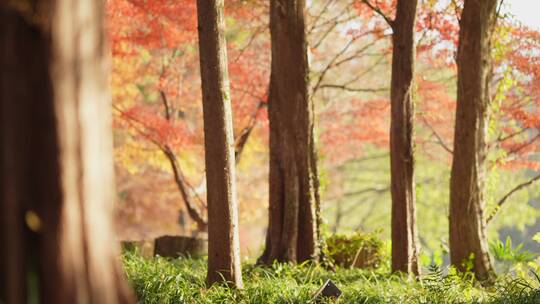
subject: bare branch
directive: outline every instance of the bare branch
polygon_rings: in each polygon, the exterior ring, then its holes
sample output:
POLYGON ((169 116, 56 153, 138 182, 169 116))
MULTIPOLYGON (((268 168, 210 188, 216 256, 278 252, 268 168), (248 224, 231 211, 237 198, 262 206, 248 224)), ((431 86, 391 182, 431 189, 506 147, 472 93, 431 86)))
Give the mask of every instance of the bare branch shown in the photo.
POLYGON ((505 136, 502 136, 502 134, 498 136, 496 141, 500 143, 501 142, 508 140, 526 132, 530 130, 529 128, 524 128, 520 130, 505 136))
POLYGON ((355 59, 359 57, 359 55, 363 54, 366 50, 378 43, 380 41, 377 39, 367 44, 363 47, 350 56, 343 59, 334 63, 333 67, 336 67, 341 65, 342 64, 355 59))
POLYGON ((362 0, 362 2, 368 6, 368 7, 379 15, 387 22, 389 26, 393 28, 395 22, 383 12, 382 11, 379 6, 376 6, 372 4, 369 0, 362 0))
POLYGON ((453 154, 453 150, 449 147, 439 135, 433 127, 429 123, 425 118, 426 117, 422 117, 422 120, 424 123, 430 130, 435 137, 436 137, 437 141, 444 150, 450 154, 453 154))
POLYGON ((353 44, 356 41, 357 37, 354 37, 334 56, 322 71, 319 77, 317 82, 312 91, 312 95, 315 95, 321 84, 325 75, 332 67, 338 58, 346 52, 353 44))
POLYGON ((507 155, 510 155, 515 154, 519 152, 528 146, 534 143, 535 142, 540 138, 540 133, 539 133, 534 136, 528 141, 524 143, 518 147, 507 152, 507 155))
POLYGON ((386 57, 384 56, 385 55, 381 56, 369 67, 361 73, 356 76, 352 78, 343 85, 347 85, 346 86, 355 82, 361 79, 365 76, 372 72, 384 59, 386 57))
POLYGON ((324 6, 323 7, 323 8, 315 18, 313 21, 312 25, 308 31, 308 36, 316 27, 318 22, 322 16, 328 9, 328 8, 330 5, 334 0, 328 0, 324 6))
POLYGON ((356 92, 375 93, 386 92, 390 90, 387 88, 376 88, 372 89, 368 88, 355 88, 349 87, 345 85, 333 84, 324 84, 319 86, 321 87, 319 88, 339 89, 352 92, 356 92))
POLYGON ((384 193, 389 191, 391 187, 387 186, 385 187, 380 188, 374 187, 367 188, 357 191, 344 193, 342 196, 345 197, 356 196, 361 195, 367 193, 384 193))
MULTIPOLYGON (((343 59, 339 60, 341 56, 345 54, 352 45, 359 39, 364 36, 376 32, 374 31, 370 31, 360 35, 355 35, 339 52, 335 54, 325 67, 321 70, 317 82, 313 87, 313 88, 311 93, 313 97, 317 92, 321 85, 327 73, 332 69, 338 66, 354 59, 358 57, 369 49, 379 41, 379 39, 373 41, 367 44, 358 50, 352 55, 343 59)), ((368 70, 360 75, 364 75, 374 67, 370 67, 368 70)), ((355 81, 348 81, 345 85, 349 84, 355 81)), ((377 60, 376 65, 381 61, 377 60)), ((358 77, 353 78, 357 79, 358 77)))
POLYGON ((498 201, 494 211, 486 220, 487 224, 491 222, 501 208, 508 200, 513 194, 533 184, 539 180, 540 180, 540 174, 539 174, 529 180, 518 185, 511 190, 506 194, 498 201))
POLYGON ((248 41, 239 51, 237 55, 232 61, 233 62, 238 62, 245 52, 253 43, 258 36, 263 33, 267 30, 267 25, 263 26, 257 26, 254 32, 251 36, 248 41))
POLYGON ((158 91, 160 92, 161 99, 164 106, 165 117, 168 122, 171 118, 171 113, 170 108, 165 92, 162 90, 158 91))
MULTIPOLYGON (((192 196, 188 193, 188 184, 180 167, 177 159, 174 153, 171 148, 166 145, 162 150, 162 151, 168 159, 171 165, 173 172, 176 184, 180 192, 186 206, 187 211, 190 216, 196 223, 199 230, 203 231, 207 229, 207 221, 203 217, 201 213, 195 206, 192 200, 192 196)), ((191 186, 189 187, 195 195, 195 196, 204 207, 206 207, 201 198, 197 194, 191 186)))
POLYGON ((355 15, 350 16, 345 14, 348 10, 347 6, 344 9, 339 12, 336 16, 318 25, 318 27, 323 27, 329 24, 331 25, 325 30, 325 31, 318 39, 318 41, 312 44, 312 48, 316 49, 323 43, 325 39, 338 25, 355 19, 359 17, 355 15), (342 16, 345 15, 345 17, 342 16))
POLYGON ((235 140, 235 161, 237 165, 240 161, 241 155, 251 134, 257 123, 257 117, 260 110, 265 106, 265 102, 261 99, 258 104, 257 108, 252 115, 246 127, 241 130, 240 133, 235 140))

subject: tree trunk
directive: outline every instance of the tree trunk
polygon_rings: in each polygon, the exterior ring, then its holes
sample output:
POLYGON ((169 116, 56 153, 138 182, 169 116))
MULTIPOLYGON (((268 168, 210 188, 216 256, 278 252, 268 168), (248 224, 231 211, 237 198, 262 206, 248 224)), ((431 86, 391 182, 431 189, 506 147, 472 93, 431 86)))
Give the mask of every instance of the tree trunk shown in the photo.
POLYGON ((131 294, 123 279, 123 274, 118 264, 118 244, 113 235, 112 215, 114 192, 110 103, 108 88, 106 44, 103 25, 103 3, 99 1, 5 1, 0 4, 0 220, 1 225, 0 234, 0 303, 38 302, 43 303, 132 303, 131 294))
POLYGON ((488 251, 486 237, 484 211, 485 200, 484 196, 486 145, 486 136, 488 124, 489 106, 489 86, 488 82, 490 66, 490 42, 496 19, 496 10, 497 0, 466 0, 460 22, 459 46, 457 59, 458 71, 458 84, 456 117, 450 191, 450 252, 452 264, 461 270, 466 270, 464 263, 474 256, 473 265, 473 270, 478 279, 488 279, 493 272, 488 251))
POLYGON ((391 117, 390 140, 392 213, 392 271, 401 271, 407 273, 419 274, 418 262, 418 240, 416 224, 416 212, 415 201, 413 129, 414 105, 413 95, 415 90, 414 83, 414 70, 416 49, 414 38, 416 16, 417 0, 398 0, 397 4, 396 19, 392 24, 393 32, 393 50, 391 88, 391 117))
POLYGON ((237 201, 236 194, 234 144, 227 64, 226 44, 224 33, 224 5, 223 0, 197 0, 200 60, 203 97, 203 107, 205 142, 205 157, 207 188, 208 222, 208 273, 207 280, 208 284, 225 280, 241 289, 242 285, 239 243, 237 201))
POLYGON ((191 236, 164 235, 155 239, 153 244, 154 248, 153 255, 158 255, 164 257, 178 258, 181 257, 193 257, 197 258, 206 255, 208 251, 208 240, 204 237, 195 235, 191 236))
POLYGON ((272 48, 272 58, 269 103, 269 113, 270 131, 269 222, 265 250, 258 262, 270 264, 274 261, 300 262, 319 258, 319 245, 318 184, 316 162, 316 151, 314 147, 313 120, 313 104, 308 95, 309 77, 309 66, 307 56, 307 44, 304 18, 305 0, 270 0, 270 24, 272 48))

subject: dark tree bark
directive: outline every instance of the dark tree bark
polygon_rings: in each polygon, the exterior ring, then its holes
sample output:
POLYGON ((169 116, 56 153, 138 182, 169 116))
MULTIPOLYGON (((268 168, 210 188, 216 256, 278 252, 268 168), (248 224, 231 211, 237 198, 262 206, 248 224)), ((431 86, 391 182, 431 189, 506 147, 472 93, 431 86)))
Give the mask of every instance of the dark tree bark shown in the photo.
POLYGON ((474 255, 473 270, 478 279, 488 279, 493 272, 490 260, 486 238, 484 210, 485 200, 484 194, 486 147, 486 133, 488 125, 489 105, 489 81, 491 36, 496 22, 496 12, 497 0, 465 0, 464 7, 460 23, 459 47, 457 59, 458 71, 458 82, 456 120, 450 190, 450 252, 452 264, 461 270, 465 270, 464 262, 474 255))
POLYGON ((319 254, 319 208, 318 181, 313 129, 313 104, 308 95, 309 77, 309 68, 307 56, 307 45, 304 16, 305 0, 271 0, 270 5, 270 24, 272 48, 272 58, 269 103, 270 141, 269 212, 269 222, 265 250, 258 262, 268 264, 274 261, 284 261, 299 262, 317 259, 319 254))
POLYGON ((131 303, 132 299, 118 263, 118 244, 113 235, 112 214, 114 191, 110 103, 108 92, 107 55, 103 23, 104 18, 102 1, 3 1, 0 5, 0 241, 0 303, 25 303, 37 298, 40 303, 131 303))
POLYGON ((414 132, 413 128, 414 106, 413 96, 415 90, 414 86, 415 44, 415 27, 417 4, 417 0, 397 0, 396 18, 391 24, 393 31, 393 49, 391 87, 391 118, 390 141, 391 179, 392 211, 392 271, 398 271, 409 273, 418 274, 419 270, 418 263, 418 240, 416 224, 415 190, 414 173, 414 145, 413 140, 414 132))
POLYGON ((205 142, 205 157, 207 188, 208 222, 208 270, 207 283, 210 284, 224 280, 238 288, 242 288, 239 242, 237 205, 235 175, 235 167, 234 144, 227 61, 226 45, 224 33, 224 5, 223 0, 197 0, 199 41, 202 88, 203 94, 203 107, 205 142))

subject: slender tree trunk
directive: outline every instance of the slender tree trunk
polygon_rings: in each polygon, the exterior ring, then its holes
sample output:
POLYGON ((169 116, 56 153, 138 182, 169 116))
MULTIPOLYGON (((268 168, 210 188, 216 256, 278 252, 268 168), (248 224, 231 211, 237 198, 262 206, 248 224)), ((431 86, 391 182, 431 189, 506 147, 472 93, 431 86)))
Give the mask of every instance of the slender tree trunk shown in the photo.
POLYGON ((415 47, 415 28, 417 0, 398 0, 397 4, 396 19, 392 24, 393 32, 393 49, 391 91, 391 118, 390 141, 391 177, 392 211, 392 271, 401 271, 407 273, 419 274, 418 262, 418 240, 416 224, 415 190, 414 175, 414 145, 413 140, 414 132, 413 128, 414 106, 413 94, 415 90, 414 83, 415 47))
POLYGON ((208 273, 207 280, 208 284, 225 280, 241 289, 242 285, 239 243, 235 171, 234 143, 227 63, 226 45, 224 33, 224 0, 197 0, 200 59, 203 99, 203 106, 205 141, 205 156, 207 187, 208 223, 208 273))
POLYGON ((103 1, 79 1, 57 0, 53 1, 5 1, 0 4, 0 220, 1 225, 0 234, 0 303, 23 303, 37 300, 41 303, 131 303, 131 296, 118 263, 118 245, 114 237, 111 214, 114 200, 111 120, 107 78, 107 56, 103 22, 103 1))
POLYGON ((270 5, 270 24, 272 48, 272 58, 269 103, 270 139, 270 176, 269 223, 265 250, 258 262, 269 264, 276 260, 283 261, 301 262, 318 258, 319 250, 318 184, 316 162, 316 151, 314 147, 313 120, 313 104, 310 100, 308 92, 309 80, 309 68, 307 56, 307 45, 304 16, 305 0, 271 0, 270 5))
POLYGON ((450 191, 450 252, 452 264, 461 270, 466 270, 463 262, 473 257, 473 271, 479 279, 488 279, 493 272, 488 251, 486 237, 484 211, 485 200, 484 196, 486 145, 486 136, 488 124, 489 106, 489 91, 488 76, 490 68, 490 42, 496 19, 496 12, 497 0, 465 0, 464 7, 460 23, 459 47, 457 60, 458 70, 458 85, 456 119, 450 191))

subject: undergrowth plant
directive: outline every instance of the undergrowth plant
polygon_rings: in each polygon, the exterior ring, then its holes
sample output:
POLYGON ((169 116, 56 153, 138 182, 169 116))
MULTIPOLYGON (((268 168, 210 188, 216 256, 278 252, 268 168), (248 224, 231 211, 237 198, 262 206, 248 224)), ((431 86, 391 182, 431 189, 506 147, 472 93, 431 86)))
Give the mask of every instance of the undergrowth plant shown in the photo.
POLYGON ((168 259, 157 257, 149 259, 141 257, 133 252, 125 252, 123 260, 126 275, 138 298, 140 303, 292 303, 309 303, 314 293, 327 279, 331 279, 344 293, 338 301, 327 300, 327 303, 464 303, 523 304, 540 303, 539 278, 533 273, 534 280, 501 276, 493 286, 484 288, 474 280, 472 275, 459 273, 453 268, 446 269, 439 266, 431 266, 419 280, 412 280, 405 275, 388 273, 387 269, 354 269, 338 267, 331 270, 316 264, 307 263, 298 265, 276 263, 270 267, 260 267, 249 264, 244 265, 243 270, 245 286, 243 290, 232 289, 223 285, 215 285, 209 288, 205 286, 206 266, 206 259, 168 259))

